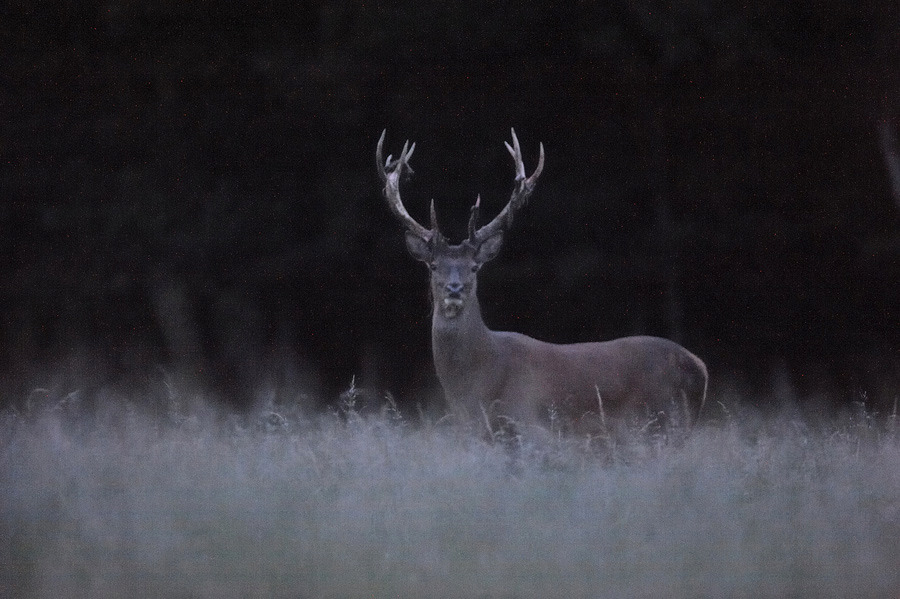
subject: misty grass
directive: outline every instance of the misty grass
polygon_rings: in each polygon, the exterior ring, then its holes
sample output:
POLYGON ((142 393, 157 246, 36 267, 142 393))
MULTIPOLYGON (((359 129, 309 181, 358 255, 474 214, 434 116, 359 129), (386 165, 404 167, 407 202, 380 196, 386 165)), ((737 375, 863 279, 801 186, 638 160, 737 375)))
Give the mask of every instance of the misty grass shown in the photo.
POLYGON ((348 402, 333 415, 315 416, 271 407, 243 417, 202 406, 169 408, 163 416, 120 399, 102 402, 88 418, 58 407, 4 412, 0 433, 0 595, 28 597, 180 596, 185 597, 837 597, 896 596, 900 588, 900 445, 895 418, 843 418, 810 424, 802 419, 749 417, 738 407, 699 428, 679 447, 646 435, 614 446, 558 435, 536 442, 489 443, 470 431, 401 415, 389 402, 383 411, 364 417, 348 402))

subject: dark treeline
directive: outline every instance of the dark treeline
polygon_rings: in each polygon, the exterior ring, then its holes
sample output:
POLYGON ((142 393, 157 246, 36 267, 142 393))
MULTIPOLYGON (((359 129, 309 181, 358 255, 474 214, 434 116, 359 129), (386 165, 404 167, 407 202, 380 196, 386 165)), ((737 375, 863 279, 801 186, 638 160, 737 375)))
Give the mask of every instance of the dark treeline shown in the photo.
POLYGON ((57 3, 18 2, 0 9, 0 296, 4 390, 29 391, 44 366, 104 384, 134 385, 153 377, 156 367, 185 375, 235 401, 252 399, 252 390, 281 385, 329 399, 355 375, 359 383, 415 401, 432 385, 426 272, 405 253, 401 232, 383 204, 374 165, 374 144, 384 127, 394 154, 407 137, 419 143, 403 197, 416 218, 426 221, 428 200, 435 198, 442 227, 459 240, 475 194, 482 194, 486 218, 500 210, 512 186, 513 168, 502 143, 516 127, 530 171, 542 141, 548 154, 545 172, 530 205, 518 219, 501 257, 481 274, 481 297, 488 324, 553 341, 585 341, 642 332, 674 338, 709 361, 713 380, 768 385, 776 371, 810 391, 828 390, 841 402, 866 397, 890 402, 900 387, 900 203, 894 203, 877 125, 900 126, 900 9, 892 2, 683 2, 481 3, 334 2, 258 3, 79 1, 57 3))

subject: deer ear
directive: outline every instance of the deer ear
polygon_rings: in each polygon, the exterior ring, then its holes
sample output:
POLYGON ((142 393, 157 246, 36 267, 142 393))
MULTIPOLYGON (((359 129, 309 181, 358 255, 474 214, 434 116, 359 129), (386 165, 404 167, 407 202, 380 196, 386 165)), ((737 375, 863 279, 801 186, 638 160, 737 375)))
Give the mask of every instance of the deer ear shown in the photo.
POLYGON ((478 247, 475 254, 475 261, 482 264, 494 259, 499 253, 502 246, 503 238, 503 231, 498 231, 498 232, 484 240, 478 247))
POLYGON ((428 241, 417 235, 407 230, 405 233, 406 246, 411 255, 417 260, 425 262, 431 262, 433 257, 431 245, 428 241))

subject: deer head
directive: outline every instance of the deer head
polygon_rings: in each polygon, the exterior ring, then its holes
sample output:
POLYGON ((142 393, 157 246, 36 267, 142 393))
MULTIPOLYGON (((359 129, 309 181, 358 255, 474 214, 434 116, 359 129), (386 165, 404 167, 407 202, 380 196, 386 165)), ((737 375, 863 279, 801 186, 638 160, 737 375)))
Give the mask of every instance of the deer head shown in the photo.
POLYGON ((382 151, 386 131, 382 133, 377 145, 376 158, 379 174, 384 184, 384 195, 392 212, 405 227, 406 245, 412 256, 429 266, 431 273, 431 294, 434 301, 436 314, 448 320, 456 319, 465 313, 476 293, 476 275, 482 265, 496 257, 502 246, 504 234, 511 226, 515 213, 525 205, 543 169, 544 151, 541 143, 539 162, 533 174, 526 178, 520 146, 514 130, 512 130, 512 145, 504 142, 515 163, 515 185, 510 200, 501 212, 485 226, 478 227, 480 195, 471 209, 467 238, 458 245, 451 245, 440 231, 437 222, 434 204, 432 199, 430 228, 425 228, 412 218, 403 205, 400 195, 399 185, 401 177, 413 172, 408 163, 416 144, 405 143, 400 155, 395 161, 391 155, 384 161, 382 151))

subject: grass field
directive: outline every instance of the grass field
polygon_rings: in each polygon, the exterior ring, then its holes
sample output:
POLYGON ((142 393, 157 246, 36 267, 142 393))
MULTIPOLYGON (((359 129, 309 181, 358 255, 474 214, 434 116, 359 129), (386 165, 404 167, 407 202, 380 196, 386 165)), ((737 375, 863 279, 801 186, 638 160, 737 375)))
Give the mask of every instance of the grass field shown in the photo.
POLYGON ((568 597, 900 597, 900 433, 892 416, 864 414, 811 420, 796 412, 764 417, 736 402, 710 403, 715 414, 680 447, 646 436, 615 444, 552 436, 539 443, 490 443, 469 431, 392 412, 312 416, 284 408, 238 416, 202 406, 171 405, 161 414, 136 401, 111 396, 99 399, 88 417, 66 400, 3 412, 0 424, 0 597, 568 597))

